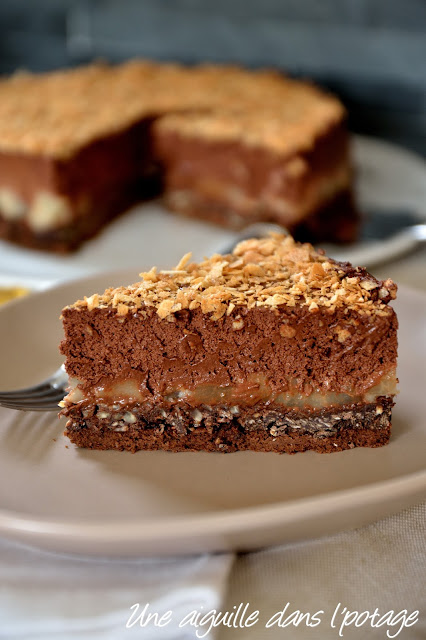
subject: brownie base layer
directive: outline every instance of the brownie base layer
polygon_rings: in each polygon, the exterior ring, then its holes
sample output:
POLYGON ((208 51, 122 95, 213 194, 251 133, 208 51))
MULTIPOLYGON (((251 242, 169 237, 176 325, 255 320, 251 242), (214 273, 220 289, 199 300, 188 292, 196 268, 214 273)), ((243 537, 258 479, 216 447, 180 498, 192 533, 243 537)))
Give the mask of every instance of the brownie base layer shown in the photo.
POLYGON ((369 405, 355 405, 312 412, 285 411, 277 409, 260 412, 254 407, 240 410, 240 416, 233 415, 233 408, 201 407, 187 411, 179 407, 167 410, 156 407, 142 415, 138 414, 138 410, 124 414, 124 419, 108 420, 97 417, 97 407, 81 410, 75 406, 63 412, 69 419, 65 433, 73 443, 80 447, 95 449, 115 449, 135 452, 139 450, 196 451, 220 452, 225 453, 245 450, 284 453, 295 453, 309 450, 326 453, 359 447, 379 447, 388 443, 391 431, 391 421, 392 399, 384 397, 369 405))
MULTIPOLYGON (((359 211, 355 204, 352 190, 347 189, 337 194, 333 198, 296 225, 286 227, 296 240, 303 242, 320 242, 327 241, 341 243, 347 243, 355 241, 358 236, 360 217, 359 211)), ((252 213, 248 217, 244 212, 240 213, 235 209, 217 201, 208 199, 195 192, 186 191, 184 199, 180 192, 176 194, 172 191, 165 194, 166 204, 168 208, 186 217, 202 219, 217 225, 239 231, 249 224, 260 222, 269 222, 281 224, 274 211, 259 207, 257 214, 252 213)))

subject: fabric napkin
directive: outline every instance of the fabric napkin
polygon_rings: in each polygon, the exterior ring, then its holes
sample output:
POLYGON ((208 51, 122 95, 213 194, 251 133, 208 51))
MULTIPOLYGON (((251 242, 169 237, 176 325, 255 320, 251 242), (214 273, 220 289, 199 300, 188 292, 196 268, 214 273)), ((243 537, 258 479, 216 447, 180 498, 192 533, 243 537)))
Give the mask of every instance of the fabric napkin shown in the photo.
MULTIPOLYGON (((205 555, 190 557, 159 559, 98 559, 47 553, 0 539, 0 640, 116 640, 136 638, 147 638, 155 640, 187 640, 196 638, 196 626, 185 625, 179 628, 179 624, 192 610, 203 611, 220 608, 233 558, 232 554, 205 555), (139 616, 149 602, 149 613, 158 613, 158 618, 172 610, 170 621, 164 626, 154 626, 152 620, 146 628, 141 626, 139 616), (130 608, 138 603, 140 608, 130 608)), ((209 640, 215 635, 209 633, 209 640)))
POLYGON ((231 575, 229 591, 224 606, 226 610, 240 602, 250 602, 250 611, 256 609, 260 612, 258 624, 250 628, 221 630, 219 640, 364 640, 388 640, 392 637, 402 640, 424 640, 426 636, 426 501, 367 526, 319 539, 266 549, 238 557, 231 575), (388 612, 419 611, 418 621, 414 625, 400 629, 400 624, 372 627, 370 622, 363 621, 366 616, 360 617, 356 627, 353 614, 346 619, 349 623, 341 629, 345 608, 351 613, 378 610, 381 616, 388 612), (304 622, 280 627, 276 624, 267 628, 265 624, 288 604, 284 618, 298 611, 313 614, 319 611, 320 624, 310 627, 304 622), (331 626, 332 616, 339 602, 340 607, 331 626))

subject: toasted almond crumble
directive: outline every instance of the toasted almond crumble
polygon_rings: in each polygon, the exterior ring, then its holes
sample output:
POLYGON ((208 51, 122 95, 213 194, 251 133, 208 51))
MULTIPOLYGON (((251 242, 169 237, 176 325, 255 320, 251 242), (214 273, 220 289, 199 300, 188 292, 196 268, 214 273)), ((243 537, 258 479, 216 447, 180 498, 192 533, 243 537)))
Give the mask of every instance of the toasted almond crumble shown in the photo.
POLYGON ((344 119, 345 111, 338 99, 305 82, 290 79, 272 70, 249 71, 238 67, 203 65, 192 67, 135 60, 120 65, 94 64, 84 67, 41 74, 19 73, 0 81, 0 150, 67 159, 91 141, 123 130, 146 117, 158 116, 157 126, 183 134, 202 136, 208 139, 228 140, 236 137, 247 144, 261 144, 288 155, 295 151, 310 150, 318 137, 344 119))
MULTIPOLYGON (((271 234, 268 238, 246 240, 237 245, 232 254, 224 256, 217 254, 199 263, 189 262, 188 254, 180 261, 175 270, 158 271, 154 268, 148 272, 140 274, 142 280, 130 286, 107 290, 101 295, 96 294, 75 303, 72 308, 115 308, 120 315, 124 315, 123 306, 142 313, 152 307, 161 319, 173 320, 176 313, 186 309, 192 310, 199 309, 214 321, 232 313, 239 314, 242 308, 251 309, 263 306, 273 310, 283 305, 288 307, 305 306, 314 314, 320 307, 332 311, 338 308, 344 308, 368 315, 387 315, 390 311, 386 303, 396 297, 397 286, 390 280, 379 281, 363 269, 351 267, 348 263, 334 262, 308 244, 298 244, 290 236, 271 234)), ((241 328, 237 318, 236 329, 241 328)))

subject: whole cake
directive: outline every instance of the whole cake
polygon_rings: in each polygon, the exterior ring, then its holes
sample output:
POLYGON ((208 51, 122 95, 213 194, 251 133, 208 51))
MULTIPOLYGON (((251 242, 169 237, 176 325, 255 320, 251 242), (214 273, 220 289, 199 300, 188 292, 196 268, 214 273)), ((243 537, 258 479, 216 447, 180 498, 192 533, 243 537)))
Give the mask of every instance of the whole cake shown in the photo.
POLYGON ((176 65, 134 61, 115 66, 97 65, 43 74, 20 73, 0 82, 0 236, 31 247, 60 251, 70 251, 95 234, 106 222, 142 198, 164 193, 165 200, 171 209, 233 227, 261 220, 276 221, 300 236, 348 241, 356 235, 357 217, 352 201, 352 176, 344 108, 336 98, 305 82, 295 81, 273 71, 249 71, 234 67, 197 66, 192 68, 176 65))
POLYGON ((230 255, 215 255, 201 263, 192 263, 186 254, 174 270, 142 273, 140 282, 89 296, 63 309, 65 340, 60 344, 71 385, 60 412, 68 418, 66 434, 77 446, 101 449, 148 449, 220 451, 252 450, 292 453, 309 449, 324 453, 360 446, 376 447, 389 442, 393 399, 396 392, 397 318, 389 302, 397 294, 393 281, 378 281, 363 269, 331 260, 308 244, 298 244, 290 236, 274 235, 262 240, 252 239, 240 243, 230 255))

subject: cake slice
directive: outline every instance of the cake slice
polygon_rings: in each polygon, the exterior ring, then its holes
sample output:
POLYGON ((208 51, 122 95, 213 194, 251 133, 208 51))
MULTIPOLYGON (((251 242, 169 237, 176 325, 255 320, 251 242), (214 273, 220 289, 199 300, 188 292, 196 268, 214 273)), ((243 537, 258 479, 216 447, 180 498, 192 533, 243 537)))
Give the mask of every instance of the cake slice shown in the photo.
POLYGON ((240 243, 230 255, 215 255, 199 263, 192 263, 186 254, 174 270, 142 273, 140 282, 89 296, 62 310, 65 338, 61 345, 70 379, 70 390, 62 404, 62 415, 68 416, 66 435, 78 446, 99 449, 153 449, 232 452, 238 450, 271 451, 292 453, 308 450, 330 452, 361 446, 375 447, 386 444, 390 438, 392 401, 396 393, 397 319, 389 301, 395 297, 396 285, 391 281, 378 281, 363 269, 331 260, 308 244, 298 244, 289 236, 273 235, 265 239, 251 239, 240 243))

